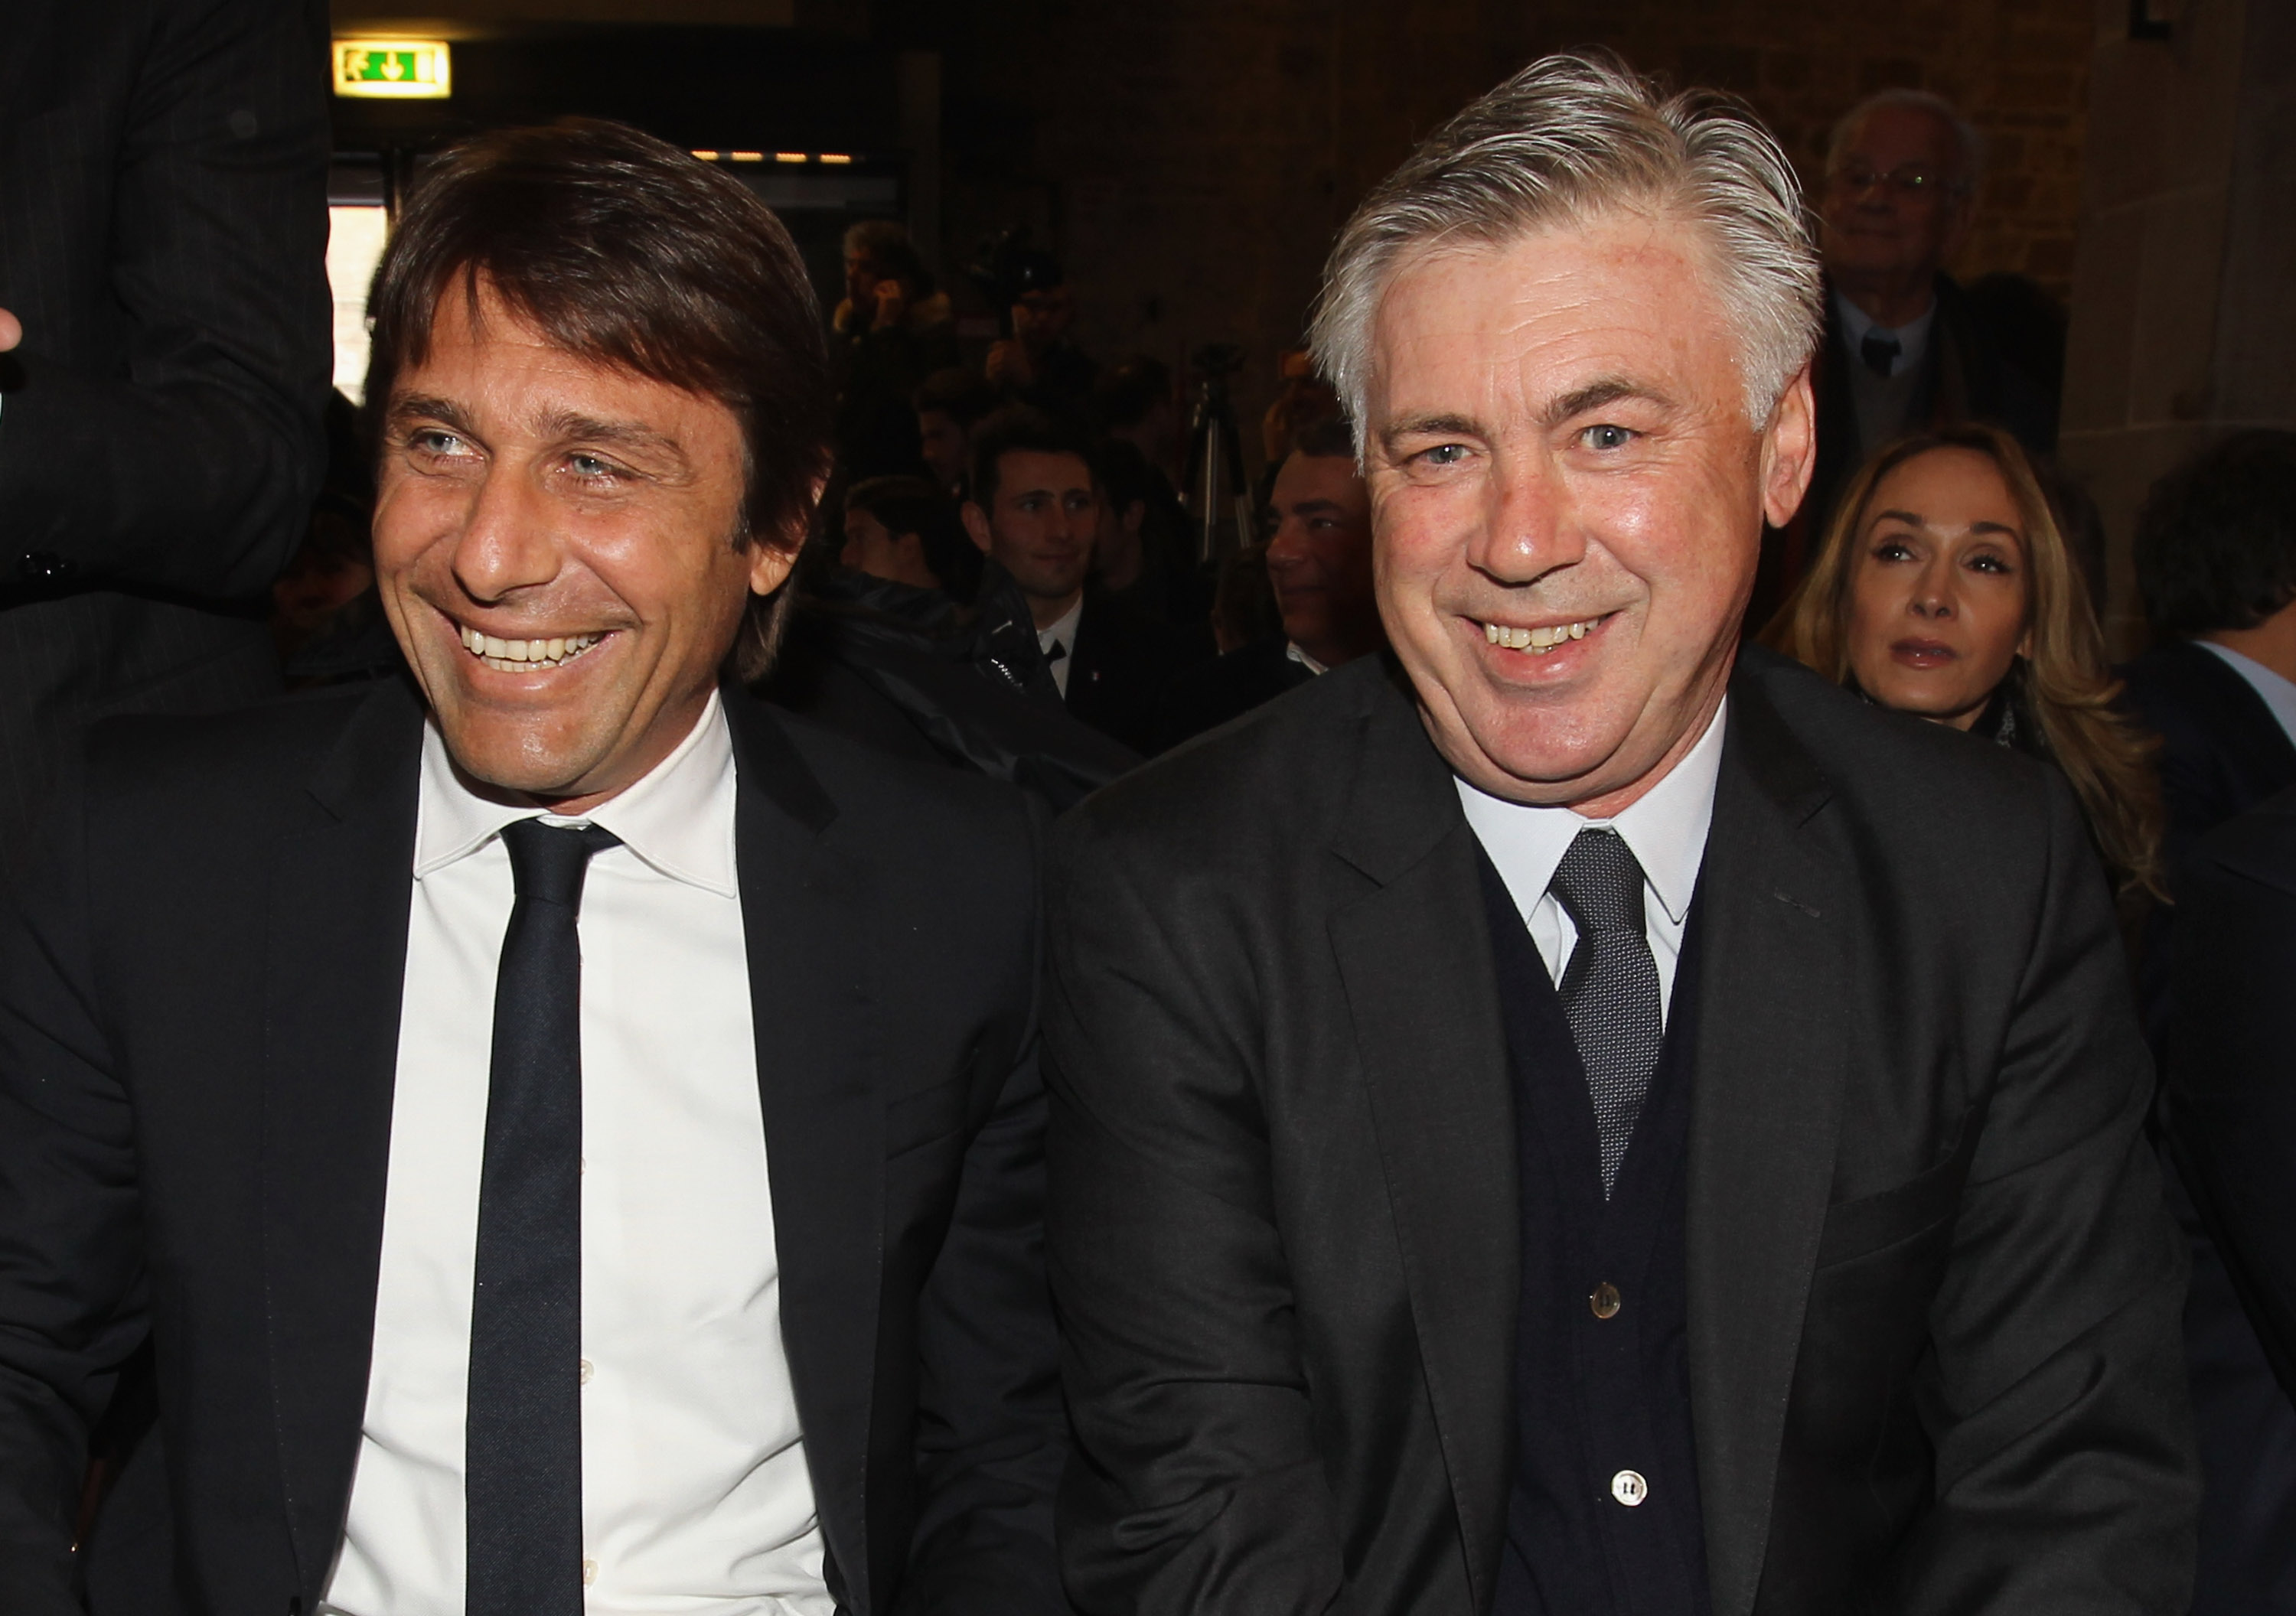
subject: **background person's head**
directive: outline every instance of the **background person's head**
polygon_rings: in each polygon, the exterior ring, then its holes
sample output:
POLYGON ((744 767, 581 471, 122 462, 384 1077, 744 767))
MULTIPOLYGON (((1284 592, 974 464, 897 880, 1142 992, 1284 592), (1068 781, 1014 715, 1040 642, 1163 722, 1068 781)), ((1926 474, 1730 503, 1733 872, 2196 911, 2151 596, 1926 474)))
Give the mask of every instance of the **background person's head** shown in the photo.
POLYGON ((744 673, 762 673, 786 608, 786 593, 767 607, 793 563, 826 467, 830 391, 818 311, 795 246, 770 211, 732 176, 624 126, 579 121, 485 135, 451 153, 415 192, 377 272, 368 398, 380 423, 374 558, 383 606, 455 759, 478 780, 570 808, 599 801, 640 779, 690 731, 739 638, 744 673))
POLYGON ((1095 460, 1100 494, 1092 569, 1103 586, 1111 590, 1128 589, 1139 581, 1146 568, 1144 532, 1155 477, 1146 457, 1134 443, 1112 437, 1095 445, 1095 460))
POLYGON ((1098 502, 1088 445, 1077 429, 1032 408, 1012 405, 983 420, 974 435, 971 496, 963 506, 963 520, 977 548, 1009 572, 1028 600, 1039 630, 1055 624, 1078 599, 1089 567, 1098 519, 1098 502))
POLYGON ((1325 420, 1308 426, 1298 435, 1275 477, 1269 503, 1274 523, 1264 559, 1286 638, 1318 664, 1330 668, 1379 649, 1383 643, 1373 572, 1371 510, 1368 493, 1357 467, 1352 433, 1345 420, 1325 420))
POLYGON ((842 566, 884 580, 940 592, 960 600, 970 599, 978 582, 981 558, 964 529, 954 502, 926 479, 904 475, 867 479, 852 486, 844 498, 842 566))
POLYGON ((2296 432, 2260 428, 2237 432, 2204 449, 2157 481, 2143 506, 2133 545, 2136 580, 2152 632, 2160 640, 2214 639, 2253 634, 2296 622, 2296 432))
POLYGON ((894 219, 870 219, 857 223, 847 230, 841 242, 846 296, 860 326, 865 328, 874 317, 890 288, 901 308, 917 303, 931 291, 931 279, 905 226, 894 219))
POLYGON ((2158 889, 2160 814, 2147 740, 2116 713, 2117 692, 2087 587, 2041 480, 2015 438, 1994 428, 1970 423, 1903 439, 1869 459, 1846 490, 1815 564, 1767 637, 1828 679, 1859 690, 1877 704, 1967 730, 1999 696, 2010 697, 2040 731, 2020 741, 2057 762, 2072 784, 2118 882, 2158 889))
POLYGON ((983 378, 959 366, 934 371, 917 388, 912 401, 917 417, 922 460, 936 483, 953 494, 962 489, 968 473, 972 433, 977 423, 996 406, 996 396, 983 378))
POLYGON ((1559 56, 1534 64, 1464 110, 1374 192, 1341 234, 1315 321, 1314 350, 1358 423, 1372 495, 1381 614, 1439 750, 1466 780, 1507 798, 1612 812, 1648 788, 1702 734, 1726 688, 1765 522, 1789 518, 1808 484, 1814 438, 1807 364, 1819 327, 1819 273, 1792 168, 1768 134, 1735 103, 1700 94, 1667 98, 1609 56, 1559 56))
POLYGON ((1859 103, 1837 125, 1829 144, 1822 199, 1824 256, 1827 271, 1847 296, 1861 305, 1917 298, 1925 306, 1931 285, 1968 233, 1982 164, 1983 144, 1972 125, 1941 98, 1920 90, 1898 89, 1882 92, 1859 103))
POLYGON ((1093 407, 1110 438, 1131 444, 1159 471, 1171 471, 1179 457, 1183 425, 1170 368, 1152 355, 1136 355, 1115 364, 1095 385, 1093 407))
POLYGON ((1037 249, 1020 253, 1015 261, 1010 314, 1013 337, 1031 355, 1040 355, 1067 335, 1074 319, 1074 299, 1060 263, 1052 255, 1037 249))
POLYGON ((1838 682, 1853 685, 1878 704, 1967 730, 2039 637, 2046 615, 2053 644, 2086 647, 2096 635, 2082 584, 2042 490, 2014 441, 1988 428, 1972 425, 1910 438, 1870 459, 1849 488, 1808 580, 1789 610, 1792 651, 1838 682))

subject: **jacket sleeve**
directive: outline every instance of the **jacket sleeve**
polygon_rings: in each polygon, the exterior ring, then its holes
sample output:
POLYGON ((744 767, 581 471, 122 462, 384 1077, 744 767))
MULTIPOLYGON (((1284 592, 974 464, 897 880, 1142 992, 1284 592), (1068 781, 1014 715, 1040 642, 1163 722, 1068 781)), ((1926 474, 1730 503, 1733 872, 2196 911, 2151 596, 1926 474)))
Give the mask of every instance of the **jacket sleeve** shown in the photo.
POLYGON ((91 1425, 109 1404, 119 1368, 146 1334, 134 1148, 127 1097, 114 1073, 96 1005, 83 880, 86 854, 78 835, 67 833, 36 866, 21 892, 0 900, 0 1607, 17 1616, 77 1616, 72 1538, 91 1425))
POLYGON ((324 73, 326 11, 316 0, 203 0, 160 6, 118 140, 108 224, 108 295, 128 326, 124 373, 98 372, 45 349, 37 314, 27 313, 23 347, 0 362, 0 562, 37 556, 43 570, 205 597, 241 597, 266 588, 299 543, 324 460, 320 412, 331 379, 330 301, 324 270, 328 129, 324 73))
MULTIPOLYGON (((918 1506, 909 1572, 898 1607, 904 1616, 1059 1616, 1065 1612, 1053 1547, 1053 1502, 1067 1447, 1057 1375, 1057 1340, 1046 1277, 1044 1248, 1045 1095, 1040 1075, 1037 1017, 1032 1005, 992 1109, 967 1148, 950 1225, 919 1303, 918 1506)), ((1043 815, 1032 802, 1029 809, 1028 982, 1034 990, 1041 932, 1034 886, 1043 815)))
POLYGON ((1344 1578, 1332 1502, 1317 1451, 1289 1276, 1270 1186, 1267 1130, 1255 1081, 1256 1037, 1206 977, 1206 960, 1176 935, 1172 913, 1113 846, 1095 841, 1088 811, 1062 823, 1052 875, 1047 1041, 1051 1055, 1049 1246, 1075 1451, 1060 1500, 1062 1568, 1078 1612, 1275 1615, 1326 1611, 1341 1596, 1344 1578))
MULTIPOLYGON (((2179 897, 2169 1058, 2168 1126, 2181 1166, 2283 1387, 2296 1399, 2296 892, 2210 856, 2218 843, 2212 838, 2192 858, 2179 897)), ((2248 840, 2272 832, 2268 854, 2276 868, 2296 873, 2296 818, 2263 813, 2227 828, 2248 840)))
POLYGON ((2152 1069, 2135 1022, 2106 887, 2070 791, 2054 773, 2046 779, 2046 865, 2001 1049, 1968 1054, 1996 1072, 1953 1232, 1949 1260, 1931 1310, 1931 1363, 1914 1378, 1914 1397, 1934 1444, 1935 1505, 1899 1565, 1907 1583, 1895 1606, 1911 1610, 2182 1612, 2191 1597, 2199 1492, 2180 1328, 2186 1269, 2185 1245, 2164 1208, 2156 1160, 2144 1131, 2154 1090, 2152 1069))

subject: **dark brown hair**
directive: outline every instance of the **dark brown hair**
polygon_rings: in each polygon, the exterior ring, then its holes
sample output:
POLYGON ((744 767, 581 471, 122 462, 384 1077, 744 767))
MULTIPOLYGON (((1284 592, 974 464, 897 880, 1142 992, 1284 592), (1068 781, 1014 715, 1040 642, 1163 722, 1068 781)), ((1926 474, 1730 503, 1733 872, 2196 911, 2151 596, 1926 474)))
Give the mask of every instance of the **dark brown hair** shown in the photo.
MULTIPOLYGON (((425 358, 439 302, 459 284, 476 316, 481 283, 565 352, 714 399, 731 410, 742 429, 747 483, 739 545, 757 542, 793 551, 801 544, 819 481, 828 468, 832 395, 821 316, 797 248, 773 213, 733 175, 622 124, 571 118, 551 126, 488 133, 453 150, 418 184, 379 266, 369 303, 374 327, 366 394, 372 411, 386 409, 396 376, 425 358)), ((769 665, 792 592, 786 585, 767 600, 754 601, 734 654, 742 677, 759 678, 769 665)))

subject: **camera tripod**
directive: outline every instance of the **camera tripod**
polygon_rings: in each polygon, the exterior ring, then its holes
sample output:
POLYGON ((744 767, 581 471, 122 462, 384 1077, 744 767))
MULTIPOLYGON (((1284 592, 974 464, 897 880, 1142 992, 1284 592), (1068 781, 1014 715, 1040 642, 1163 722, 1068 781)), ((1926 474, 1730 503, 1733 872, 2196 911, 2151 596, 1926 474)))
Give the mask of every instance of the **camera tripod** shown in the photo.
POLYGON ((1239 345, 1218 342, 1197 349, 1192 363, 1200 378, 1189 425, 1183 501, 1189 513, 1199 560, 1210 568, 1254 541, 1256 526, 1251 496, 1244 471, 1239 433, 1229 393, 1229 378, 1242 369, 1244 355, 1239 345))

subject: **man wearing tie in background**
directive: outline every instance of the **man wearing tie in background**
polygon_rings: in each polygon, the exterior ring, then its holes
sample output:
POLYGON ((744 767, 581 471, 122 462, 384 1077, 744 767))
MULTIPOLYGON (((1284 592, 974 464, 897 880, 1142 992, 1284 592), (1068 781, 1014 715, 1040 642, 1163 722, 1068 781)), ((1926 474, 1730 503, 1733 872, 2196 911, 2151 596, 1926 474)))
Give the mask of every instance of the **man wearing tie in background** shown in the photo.
POLYGON ((628 1616, 704 1605, 732 1616, 1061 1610, 1048 1536, 1062 1429, 1039 1255, 1034 826, 1018 795, 966 775, 898 763, 771 713, 720 670, 763 673, 824 463, 829 396, 818 316, 791 239, 742 185, 666 145, 611 124, 489 135, 441 165, 409 207, 378 276, 371 396, 381 413, 376 572, 412 676, 224 719, 127 722, 100 730, 37 874, 0 933, 0 1607, 41 1616, 76 1611, 70 1510, 117 1365, 147 1335, 155 1343, 181 1598, 195 1610, 380 1616, 628 1616))

